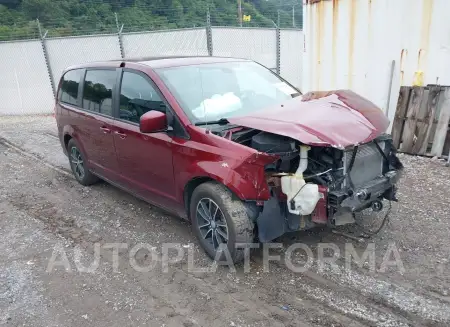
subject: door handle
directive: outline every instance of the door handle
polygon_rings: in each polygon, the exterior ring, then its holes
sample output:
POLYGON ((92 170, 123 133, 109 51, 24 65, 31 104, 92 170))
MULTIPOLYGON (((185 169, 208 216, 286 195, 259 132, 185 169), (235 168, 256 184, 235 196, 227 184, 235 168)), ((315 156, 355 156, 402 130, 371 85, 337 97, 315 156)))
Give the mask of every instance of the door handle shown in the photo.
POLYGON ((103 133, 107 134, 105 133, 111 133, 111 129, 110 129, 106 127, 100 127, 100 128, 103 132, 103 133))
POLYGON ((125 139, 127 136, 127 134, 116 131, 114 133, 120 137, 121 139, 125 139))

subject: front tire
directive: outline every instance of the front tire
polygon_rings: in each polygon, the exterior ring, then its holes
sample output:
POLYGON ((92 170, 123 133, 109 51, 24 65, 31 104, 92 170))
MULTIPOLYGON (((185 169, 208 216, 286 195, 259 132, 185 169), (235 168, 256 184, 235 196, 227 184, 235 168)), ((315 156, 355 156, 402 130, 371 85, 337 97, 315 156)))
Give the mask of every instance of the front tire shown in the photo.
POLYGON ((254 224, 249 218, 245 207, 241 200, 237 198, 224 186, 215 182, 207 182, 198 186, 194 191, 191 198, 190 207, 190 215, 194 232, 204 250, 210 257, 221 261, 227 259, 227 257, 220 248, 225 246, 229 253, 231 260, 235 263, 242 261, 244 258, 244 247, 236 248, 236 244, 248 244, 254 242, 254 224))
POLYGON ((86 163, 86 158, 82 153, 77 143, 73 138, 68 143, 67 149, 70 165, 75 178, 79 183, 85 186, 88 186, 98 182, 99 178, 92 174, 87 167, 86 163))

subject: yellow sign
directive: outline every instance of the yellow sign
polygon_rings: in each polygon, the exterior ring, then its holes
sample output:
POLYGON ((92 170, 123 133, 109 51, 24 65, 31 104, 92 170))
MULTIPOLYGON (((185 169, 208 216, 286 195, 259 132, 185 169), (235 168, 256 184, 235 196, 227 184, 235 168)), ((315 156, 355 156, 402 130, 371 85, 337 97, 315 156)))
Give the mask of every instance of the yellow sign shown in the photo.
POLYGON ((413 86, 423 86, 424 82, 424 75, 423 71, 416 71, 414 74, 413 86))
POLYGON ((248 22, 251 21, 251 15, 243 15, 243 20, 244 22, 248 22))

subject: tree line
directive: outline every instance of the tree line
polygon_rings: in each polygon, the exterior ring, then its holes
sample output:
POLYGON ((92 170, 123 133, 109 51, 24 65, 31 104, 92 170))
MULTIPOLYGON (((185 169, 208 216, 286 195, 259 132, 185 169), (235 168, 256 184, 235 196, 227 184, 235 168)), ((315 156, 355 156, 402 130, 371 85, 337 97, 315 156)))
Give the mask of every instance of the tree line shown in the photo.
MULTIPOLYGON (((15 39, 38 36, 37 18, 42 28, 49 31, 49 36, 60 36, 95 33, 108 33, 116 31, 117 25, 124 25, 125 31, 134 31, 205 26, 207 9, 209 9, 212 26, 235 26, 239 24, 237 1, 233 0, 0 0, 0 39, 15 39)), ((243 22, 243 26, 273 27, 279 18, 280 27, 301 27, 302 15, 301 0, 252 0, 242 2, 242 14, 251 16, 251 20, 243 22)))

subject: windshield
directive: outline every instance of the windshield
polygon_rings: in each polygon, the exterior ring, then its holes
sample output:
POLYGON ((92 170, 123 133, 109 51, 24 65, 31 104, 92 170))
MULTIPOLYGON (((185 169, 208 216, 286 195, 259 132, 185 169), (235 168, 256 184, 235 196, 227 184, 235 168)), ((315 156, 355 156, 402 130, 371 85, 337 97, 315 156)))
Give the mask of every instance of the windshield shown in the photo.
POLYGON ((193 123, 198 123, 232 117, 246 115, 265 108, 269 106, 278 104, 297 95, 298 91, 263 66, 253 62, 229 62, 225 63, 202 64, 158 69, 157 72, 175 97, 193 123))

